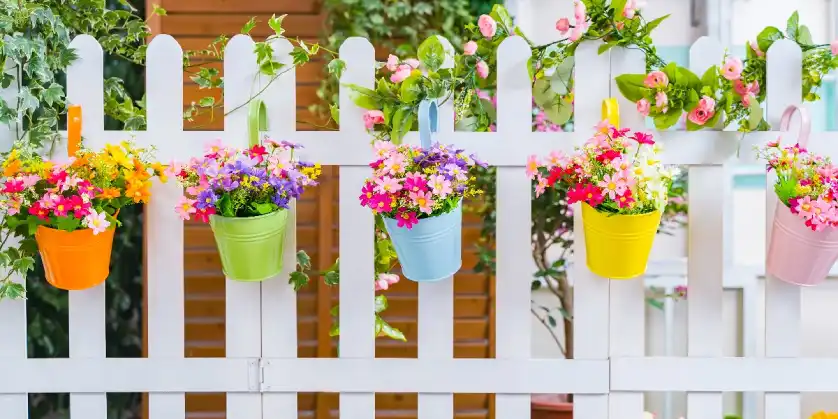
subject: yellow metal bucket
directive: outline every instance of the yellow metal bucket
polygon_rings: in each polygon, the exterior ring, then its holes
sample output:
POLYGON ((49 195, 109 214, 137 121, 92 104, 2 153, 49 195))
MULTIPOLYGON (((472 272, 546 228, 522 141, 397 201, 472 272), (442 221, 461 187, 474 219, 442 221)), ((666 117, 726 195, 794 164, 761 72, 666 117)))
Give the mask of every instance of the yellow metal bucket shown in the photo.
POLYGON ((582 203, 582 214, 584 229, 587 267, 594 273, 602 277, 614 279, 631 279, 643 274, 646 268, 653 243, 661 218, 661 211, 638 215, 616 215, 599 212, 588 204, 582 203))

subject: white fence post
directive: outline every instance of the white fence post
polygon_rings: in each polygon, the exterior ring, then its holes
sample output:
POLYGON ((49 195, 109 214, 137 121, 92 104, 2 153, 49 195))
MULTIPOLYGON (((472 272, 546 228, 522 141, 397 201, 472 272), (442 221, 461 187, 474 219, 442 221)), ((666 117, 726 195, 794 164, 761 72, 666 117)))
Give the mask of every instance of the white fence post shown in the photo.
MULTIPOLYGON (((224 130, 226 139, 225 145, 238 148, 248 148, 247 126, 249 106, 244 106, 259 90, 259 72, 254 51, 254 41, 247 35, 237 35, 230 40, 226 46, 224 64, 224 102, 225 122, 224 130)), ((226 356, 230 358, 259 358, 262 354, 262 332, 261 283, 236 281, 228 279, 226 281, 226 356)), ((262 417, 262 396, 257 393, 247 393, 241 394, 227 393, 227 419, 253 419, 262 417)))
MULTIPOLYGON (((496 283, 496 309, 495 313, 496 335, 496 358, 503 359, 523 360, 531 357, 531 344, 530 311, 531 287, 528 280, 531 276, 529 260, 531 256, 531 208, 532 186, 524 171, 525 162, 521 161, 519 166, 497 166, 496 283)), ((527 66, 531 54, 528 44, 520 37, 510 37, 502 42, 498 49, 497 72, 498 87, 497 92, 497 131, 503 141, 496 143, 498 147, 512 146, 519 135, 532 133, 531 116, 532 96, 527 66)), ((496 419, 530 419, 530 395, 526 394, 496 394, 496 419)))
MULTIPOLYGON (((572 266, 574 314, 574 358, 578 360, 608 360, 609 353, 609 281, 590 272, 586 265, 585 237, 580 205, 573 206, 574 216, 574 253, 572 266)), ((598 55, 597 51, 599 44, 594 42, 584 42, 577 48, 575 56, 575 114, 574 128, 576 132, 575 143, 581 146, 587 137, 578 133, 590 133, 593 127, 601 121, 602 101, 610 96, 611 76, 610 71, 610 59, 608 55, 598 55)), ((574 398, 574 419, 606 419, 609 414, 609 396, 605 394, 588 395, 576 394, 574 398)))
MULTIPOLYGON (((435 360, 450 361, 454 355, 454 286, 456 275, 440 281, 418 283, 418 358, 424 360, 435 360)), ((454 417, 453 394, 440 394, 418 393, 418 419, 446 419, 454 417)), ((454 133, 454 100, 452 96, 441 105, 438 111, 439 115, 439 133, 443 135, 454 133)), ((442 68, 454 68, 454 48, 447 39, 440 37, 447 54, 442 68)))
MULTIPOLYGON (((765 355, 769 358, 794 358, 800 356, 800 320, 801 316, 800 287, 783 282, 769 275, 766 279, 765 302, 765 355)), ((785 40, 775 41, 767 53, 767 119, 774 130, 778 130, 781 116, 788 105, 801 105, 801 69, 802 53, 796 43, 785 40)), ((765 419, 795 419, 800 417, 800 394, 795 392, 777 393, 765 393, 765 419)), ((772 188, 777 176, 772 172, 766 178, 766 255, 770 244, 775 208, 778 201, 772 188)), ((784 139, 786 143, 796 137, 799 127, 798 123, 793 123, 784 139)), ((819 140, 816 134, 811 140, 815 145, 819 140)))
MULTIPOLYGON (((146 221, 144 225, 147 286, 148 355, 149 359, 164 358, 183 358, 185 353, 184 298, 184 224, 174 210, 184 190, 171 177, 165 185, 155 178, 152 183, 150 203, 145 206, 146 221)), ((157 35, 150 44, 147 53, 146 88, 148 129, 143 146, 157 146, 159 159, 176 154, 178 149, 186 147, 183 135, 183 102, 182 49, 175 39, 167 35, 157 35)), ((185 419, 185 393, 151 393, 149 395, 149 419, 185 419)), ((192 148, 199 151, 199 144, 192 148)))
MULTIPOLYGON (((3 299, 0 303, 0 334, 0 359, 6 359, 10 362, 22 361, 27 358, 27 333, 26 300, 22 299, 15 300, 3 299)), ((10 419, 28 419, 28 395, 22 392, 11 394, 0 394, 0 411, 10 419)), ((0 151, 5 152, 10 151, 21 127, 17 124, 0 125, 0 151)), ((6 89, 0 88, 0 97, 8 104, 16 103, 18 91, 17 69, 12 66, 12 61, 7 59, 4 71, 14 75, 16 79, 14 83, 6 89)), ((18 275, 14 275, 10 278, 15 282, 25 284, 26 280, 18 275)), ((15 239, 9 239, 6 246, 14 246, 15 239)))
MULTIPOLYGON (((610 289, 609 352, 610 357, 627 356, 641 357, 645 355, 645 296, 646 290, 644 276, 629 280, 608 280, 610 289)), ((609 397, 609 419, 641 419, 644 406, 644 397, 643 392, 612 393, 609 397)), ((645 69, 644 55, 641 51, 616 48, 610 51, 610 69, 615 72, 614 76, 624 73, 643 73, 645 69)), ((645 119, 636 111, 634 103, 620 96, 613 76, 609 85, 612 95, 618 97, 621 119, 625 128, 641 131, 645 129, 645 119)))
MULTIPOLYGON (((340 359, 369 359, 375 357, 374 319, 373 315, 374 303, 374 244, 373 240, 374 222, 372 213, 358 204, 358 194, 372 170, 367 166, 340 165, 339 174, 340 178, 339 193, 339 247, 341 259, 341 282, 339 290, 340 305, 339 312, 340 329, 339 354, 340 359)), ((367 39, 353 37, 346 40, 340 48, 339 53, 346 63, 346 68, 341 78, 341 84, 354 84, 368 88, 374 88, 374 49, 367 39)), ((355 105, 351 98, 352 90, 344 86, 340 86, 340 136, 334 140, 352 144, 353 148, 370 150, 370 138, 363 126, 363 110, 355 105)), ((341 393, 339 397, 341 419, 373 419, 375 415, 375 394, 371 393, 341 393)))
MULTIPOLYGON (((290 273, 296 270, 296 222, 297 202, 293 201, 288 213, 283 260, 283 271, 275 278, 262 283, 262 323, 261 328, 262 358, 297 358, 297 295, 288 281, 290 273)), ((268 128, 273 134, 282 136, 274 140, 284 140, 296 131, 296 76, 289 53, 294 49, 288 40, 282 39, 271 42, 277 61, 285 64, 287 71, 272 82, 261 76, 260 90, 267 83, 271 83, 259 97, 265 103, 268 116, 268 128)), ((293 393, 264 393, 262 402, 264 418, 272 418, 297 419, 297 395, 293 393)), ((311 280, 318 281, 318 277, 311 280)))
MULTIPOLYGON (((721 192, 728 189, 731 178, 726 176, 723 165, 690 165, 688 176, 689 210, 689 229, 688 278, 689 294, 687 302, 687 352, 689 357, 722 357, 722 317, 724 262, 724 253, 727 249, 724 242, 724 218, 726 211, 725 201, 728 197, 721 192)), ((690 70, 701 77, 708 68, 719 63, 719 59, 724 56, 724 50, 717 41, 703 36, 690 49, 690 70)), ((722 392, 703 392, 687 394, 687 418, 722 417, 722 392)))
MULTIPOLYGON (((104 146, 104 105, 103 50, 94 37, 82 35, 75 38, 70 45, 78 55, 78 59, 67 69, 67 97, 69 103, 82 105, 82 135, 85 145, 95 149, 104 146)), ((87 290, 69 292, 69 354, 71 359, 92 358, 104 359, 106 355, 105 328, 105 282, 87 290)), ((70 393, 70 419, 107 419, 107 402, 105 393, 81 394, 70 393)), ((60 161, 67 161, 67 143, 63 142, 53 149, 53 158, 60 161)), ((78 379, 84 380, 85 376, 78 379)))

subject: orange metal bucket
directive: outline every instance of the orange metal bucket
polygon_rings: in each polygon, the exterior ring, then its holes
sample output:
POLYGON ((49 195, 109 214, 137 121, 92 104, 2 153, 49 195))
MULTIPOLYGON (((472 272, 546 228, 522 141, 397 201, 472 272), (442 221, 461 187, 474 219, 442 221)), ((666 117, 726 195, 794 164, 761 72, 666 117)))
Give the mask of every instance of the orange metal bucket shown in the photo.
POLYGON ((64 290, 81 290, 91 288, 100 284, 105 281, 109 274, 109 265, 115 231, 115 227, 94 236, 92 229, 82 229, 71 232, 55 229, 43 226, 39 226, 36 231, 35 238, 42 258, 47 281, 55 287, 64 290))

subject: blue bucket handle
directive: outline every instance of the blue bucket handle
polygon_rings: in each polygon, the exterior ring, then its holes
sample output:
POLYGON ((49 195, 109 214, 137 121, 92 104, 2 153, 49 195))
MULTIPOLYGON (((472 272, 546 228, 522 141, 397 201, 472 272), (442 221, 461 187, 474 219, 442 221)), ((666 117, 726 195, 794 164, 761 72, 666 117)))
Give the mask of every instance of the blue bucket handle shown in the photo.
POLYGON ((434 133, 438 132, 438 105, 436 99, 426 99, 421 102, 419 106, 418 117, 420 144, 423 149, 429 149, 432 143, 431 141, 434 133))

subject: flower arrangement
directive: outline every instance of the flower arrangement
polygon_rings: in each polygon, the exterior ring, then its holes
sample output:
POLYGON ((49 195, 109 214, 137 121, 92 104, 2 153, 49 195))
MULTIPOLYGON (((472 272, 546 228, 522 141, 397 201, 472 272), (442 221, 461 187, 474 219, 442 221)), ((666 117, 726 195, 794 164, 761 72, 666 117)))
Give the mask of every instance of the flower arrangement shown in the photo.
POLYGON ((386 218, 395 219, 399 228, 412 229, 420 220, 449 213, 459 206, 462 199, 480 195, 483 192, 475 187, 474 178, 470 171, 477 166, 486 167, 485 163, 480 161, 473 155, 469 156, 452 145, 441 145, 437 143, 427 150, 417 146, 406 144, 396 145, 390 142, 378 141, 374 145, 378 158, 369 165, 374 170, 372 178, 367 180, 359 197, 361 205, 386 218))
POLYGON ((529 177, 534 180, 536 197, 542 195, 550 188, 565 191, 567 204, 581 203, 584 224, 587 264, 591 271, 601 276, 614 279, 628 279, 643 274, 652 244, 669 199, 668 195, 677 171, 662 165, 659 155, 660 149, 650 134, 617 128, 604 121, 596 126, 596 133, 570 156, 554 151, 542 164, 536 156, 529 157, 526 170, 529 177))
POLYGON ((117 145, 107 145, 99 151, 82 148, 65 163, 57 163, 44 159, 31 148, 23 146, 15 147, 2 163, 3 177, 0 193, 0 209, 4 214, 4 225, 23 238, 19 250, 26 254, 33 237, 43 258, 48 281, 60 289, 84 289, 101 283, 107 276, 114 229, 119 225, 117 214, 125 206, 149 202, 151 179, 156 176, 165 181, 164 166, 152 160, 152 150, 140 148, 127 141, 117 145))
POLYGON ((294 158, 294 152, 302 146, 285 141, 263 140, 265 145, 259 144, 257 137, 249 148, 239 149, 225 146, 218 140, 207 145, 203 158, 194 158, 186 165, 174 164, 172 169, 179 183, 185 187, 186 195, 182 197, 175 209, 182 219, 188 220, 194 215, 199 221, 210 223, 218 246, 225 275, 230 279, 242 281, 260 281, 276 276, 284 268, 282 259, 287 221, 287 212, 292 200, 299 198, 307 187, 314 186, 321 171, 320 165, 300 161, 294 158))
POLYGON ((281 209, 288 209, 292 199, 298 199, 307 187, 317 185, 316 180, 321 173, 320 165, 296 160, 293 155, 295 150, 303 147, 286 141, 279 142, 266 138, 265 145, 254 145, 246 149, 238 149, 224 146, 219 139, 207 145, 203 158, 194 158, 187 164, 173 164, 172 171, 181 185, 185 187, 186 195, 182 197, 175 210, 183 220, 188 220, 194 215, 200 222, 208 222, 210 216, 215 214, 225 217, 252 217, 272 213, 281 209))
POLYGON ((812 231, 820 231, 838 228, 838 168, 833 166, 829 157, 824 157, 811 153, 799 144, 782 147, 779 139, 757 149, 758 158, 767 161, 767 170, 776 172, 777 178, 774 189, 780 202, 812 231))

